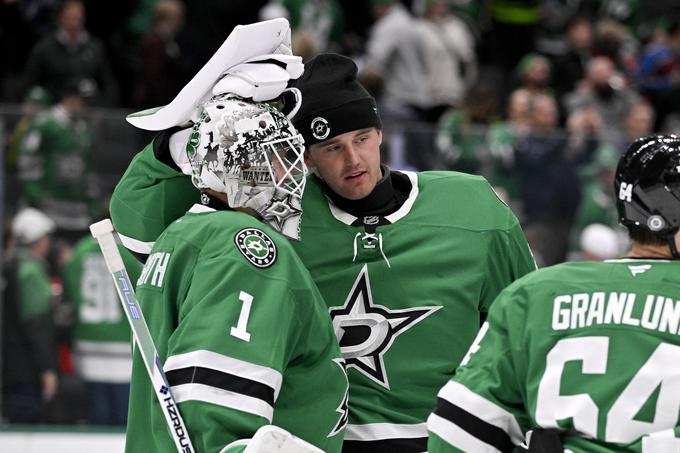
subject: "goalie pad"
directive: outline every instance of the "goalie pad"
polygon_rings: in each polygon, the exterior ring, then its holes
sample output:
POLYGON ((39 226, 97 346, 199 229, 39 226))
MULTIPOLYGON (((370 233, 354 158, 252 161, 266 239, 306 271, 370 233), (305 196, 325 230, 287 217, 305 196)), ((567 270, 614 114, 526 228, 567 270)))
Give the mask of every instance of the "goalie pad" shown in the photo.
POLYGON ((252 439, 248 440, 237 440, 224 447, 219 453, 229 453, 239 451, 243 445, 247 445, 242 453, 324 453, 322 450, 307 442, 295 436, 289 432, 279 427, 272 425, 265 425, 258 429, 252 439))

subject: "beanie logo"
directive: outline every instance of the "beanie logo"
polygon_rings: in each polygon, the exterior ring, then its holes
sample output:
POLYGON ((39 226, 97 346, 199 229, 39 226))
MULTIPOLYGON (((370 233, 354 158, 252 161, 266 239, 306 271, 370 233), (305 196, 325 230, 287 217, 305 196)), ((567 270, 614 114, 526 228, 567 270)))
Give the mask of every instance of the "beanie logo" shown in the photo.
POLYGON ((312 136, 318 140, 324 140, 329 136, 330 132, 330 127, 327 120, 322 117, 318 117, 313 119, 311 123, 312 136))

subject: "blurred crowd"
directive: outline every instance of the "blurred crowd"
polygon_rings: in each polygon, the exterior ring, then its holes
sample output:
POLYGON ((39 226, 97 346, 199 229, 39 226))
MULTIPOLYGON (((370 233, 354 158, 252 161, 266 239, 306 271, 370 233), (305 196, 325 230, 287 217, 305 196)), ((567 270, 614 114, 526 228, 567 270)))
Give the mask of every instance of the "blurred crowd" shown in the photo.
POLYGON ((456 170, 484 175, 518 215, 539 265, 549 265, 572 259, 602 260, 623 255, 628 245, 616 219, 613 180, 619 156, 634 138, 654 132, 680 133, 680 4, 671 1, 605 0, 261 0, 200 1, 150 0, 99 2, 92 0, 0 0, 0 90, 3 104, 21 105, 21 116, 5 125, 5 185, 14 180, 18 187, 5 189, 5 241, 3 257, 3 332, 17 341, 3 341, 3 420, 18 423, 32 422, 125 424, 126 378, 114 372, 129 367, 128 329, 97 247, 87 236, 87 225, 106 215, 106 196, 93 171, 93 150, 101 140, 92 132, 89 113, 96 109, 141 109, 167 104, 219 46, 236 24, 287 16, 293 28, 293 52, 307 60, 320 52, 335 52, 350 56, 359 64, 361 81, 377 99, 383 122, 385 161, 398 170, 456 170), (29 337, 6 332, 41 332, 29 337))

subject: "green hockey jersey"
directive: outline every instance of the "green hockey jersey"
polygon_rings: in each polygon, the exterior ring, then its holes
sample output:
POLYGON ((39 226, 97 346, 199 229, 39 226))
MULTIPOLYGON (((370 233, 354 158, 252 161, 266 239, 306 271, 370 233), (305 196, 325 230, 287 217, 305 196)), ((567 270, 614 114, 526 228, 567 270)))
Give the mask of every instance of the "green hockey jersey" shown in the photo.
POLYGON ((318 178, 310 177, 303 199, 302 241, 293 244, 324 296, 347 364, 350 383, 350 417, 345 438, 346 448, 351 451, 425 451, 427 434, 425 422, 435 403, 437 391, 452 375, 479 328, 481 312, 485 312, 498 293, 511 282, 536 267, 516 218, 498 198, 483 178, 452 172, 405 172, 411 184, 411 192, 399 210, 385 217, 356 218, 328 202, 318 178))
MULTIPOLYGON (((234 440, 251 437, 260 426, 273 423, 329 452, 340 451, 347 415, 347 380, 344 366, 323 301, 309 274, 284 238, 249 215, 230 211, 217 211, 197 205, 183 217, 172 223, 156 242, 137 282, 137 295, 171 387, 197 452, 216 452, 234 440)), ((174 451, 174 446, 139 353, 135 351, 126 444, 127 452, 174 451)))
MULTIPOLYGON (((356 218, 333 205, 324 195, 322 183, 314 176, 309 177, 303 198, 302 241, 292 244, 318 286, 327 304, 347 364, 350 383, 350 416, 345 438, 346 450, 421 452, 425 450, 427 442, 426 420, 436 401, 436 393, 452 375, 479 328, 481 315, 505 286, 536 267, 516 217, 498 198, 483 178, 452 172, 399 173, 412 187, 400 210, 386 217, 356 218)), ((155 239, 179 206, 198 194, 186 177, 157 160, 150 145, 137 156, 116 188, 111 201, 112 219, 126 246, 139 253, 148 253, 155 239)))
POLYGON ((58 106, 37 116, 25 133, 20 143, 17 164, 22 185, 22 195, 28 203, 41 209, 53 219, 60 228, 71 230, 86 230, 91 222, 94 186, 87 179, 91 141, 90 130, 84 121, 71 118, 63 107, 58 106))
POLYGON ((564 430, 564 449, 573 453, 596 452, 670 452, 680 450, 680 426, 678 420, 680 409, 680 285, 680 261, 622 259, 613 261, 566 263, 534 272, 508 287, 493 304, 489 316, 452 380, 439 392, 437 407, 428 420, 430 452, 469 451, 479 452, 508 451, 523 441, 525 432, 541 428, 559 428, 564 430))
MULTIPOLYGON (((84 379, 91 382, 125 383, 130 381, 132 364, 131 331, 117 294, 115 286, 97 242, 92 236, 86 236, 75 245, 72 257, 66 265, 63 272, 64 300, 68 303, 73 304, 75 316, 72 332, 74 355, 78 370, 84 379)), ((127 271, 132 281, 136 281, 141 271, 141 263, 123 247, 119 247, 127 271)))

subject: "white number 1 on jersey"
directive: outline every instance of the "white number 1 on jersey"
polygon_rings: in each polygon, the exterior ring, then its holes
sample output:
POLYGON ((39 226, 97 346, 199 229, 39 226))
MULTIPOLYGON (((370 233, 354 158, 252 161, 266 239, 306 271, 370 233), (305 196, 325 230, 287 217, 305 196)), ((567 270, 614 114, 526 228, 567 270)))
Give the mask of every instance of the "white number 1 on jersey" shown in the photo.
POLYGON ((252 304, 253 296, 241 290, 238 298, 242 302, 242 306, 238 321, 236 326, 231 328, 230 334, 235 337, 240 339, 246 342, 250 342, 250 333, 246 330, 252 304))

